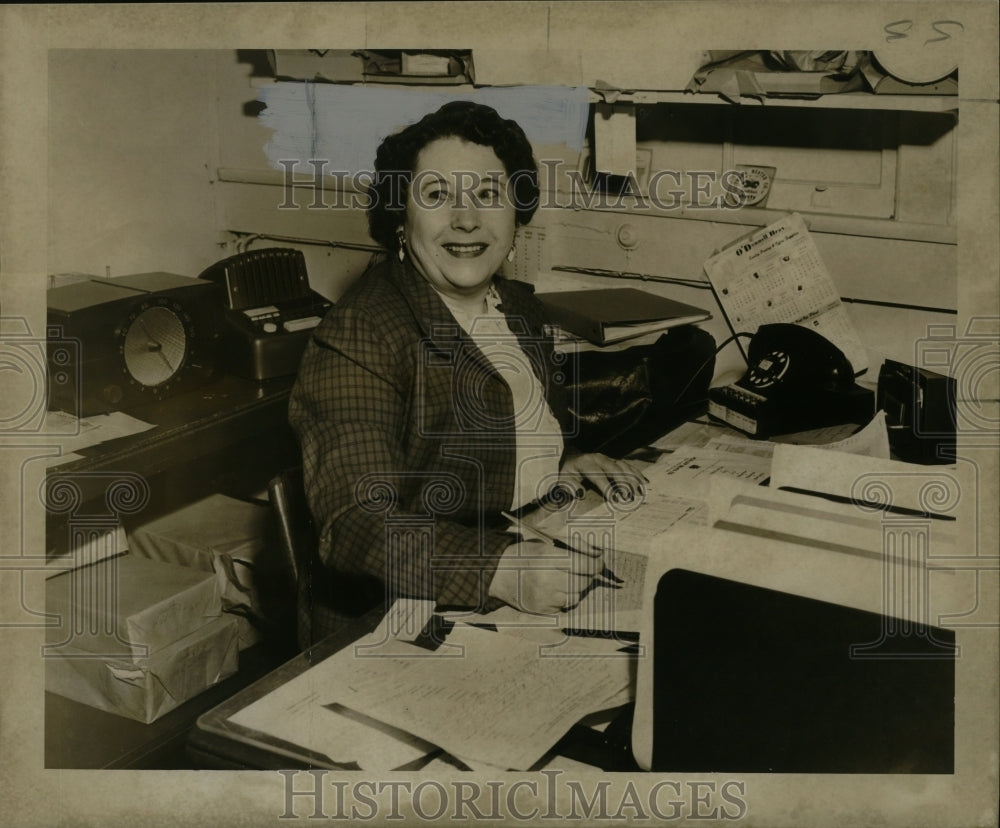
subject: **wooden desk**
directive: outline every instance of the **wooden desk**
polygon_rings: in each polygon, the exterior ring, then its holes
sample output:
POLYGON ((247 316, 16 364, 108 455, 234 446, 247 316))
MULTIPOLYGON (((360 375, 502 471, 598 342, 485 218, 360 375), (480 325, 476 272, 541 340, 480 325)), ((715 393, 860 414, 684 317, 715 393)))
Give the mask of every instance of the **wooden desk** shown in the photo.
MULTIPOLYGON (((119 523, 129 528, 216 492, 242 497, 262 491, 271 477, 281 469, 298 463, 298 449, 287 421, 287 404, 293 376, 262 383, 221 375, 200 388, 157 404, 128 410, 128 414, 155 425, 154 429, 80 450, 81 459, 50 468, 45 480, 51 499, 47 516, 47 555, 68 552, 74 528, 112 528, 119 523), (66 508, 52 508, 52 489, 61 485, 75 495, 66 508), (112 486, 125 484, 124 497, 112 496, 112 486), (129 487, 140 495, 129 501, 129 487)), ((197 716, 284 661, 291 654, 278 630, 274 640, 240 652, 240 672, 148 725, 92 708, 53 694, 45 694, 46 768, 150 767, 164 768, 187 767, 183 749, 186 736, 197 716)))
POLYGON ((51 555, 69 551, 70 526, 74 520, 103 516, 126 525, 143 522, 216 492, 242 497, 264 490, 267 480, 282 468, 298 463, 298 449, 287 420, 287 405, 293 377, 260 383, 231 376, 219 376, 206 386, 158 403, 132 409, 126 413, 156 426, 150 430, 81 450, 81 459, 50 468, 45 481, 49 495, 47 518, 47 552, 51 555), (111 492, 116 483, 124 488, 121 500, 112 499, 111 492), (60 501, 52 492, 73 493, 72 502, 60 501))
MULTIPOLYGON (((236 713, 305 671, 321 660, 334 654, 376 628, 384 613, 384 608, 380 606, 361 616, 200 717, 188 736, 188 755, 192 766, 213 769, 245 770, 250 769, 357 769, 354 765, 346 766, 312 751, 229 721, 236 713)), ((621 708, 612 722, 603 732, 581 725, 574 726, 550 752, 549 756, 562 756, 608 771, 638 771, 629 741, 633 708, 631 704, 621 708)), ((396 770, 416 770, 441 752, 420 759, 396 770)), ((464 768, 457 761, 456 768, 464 768)))

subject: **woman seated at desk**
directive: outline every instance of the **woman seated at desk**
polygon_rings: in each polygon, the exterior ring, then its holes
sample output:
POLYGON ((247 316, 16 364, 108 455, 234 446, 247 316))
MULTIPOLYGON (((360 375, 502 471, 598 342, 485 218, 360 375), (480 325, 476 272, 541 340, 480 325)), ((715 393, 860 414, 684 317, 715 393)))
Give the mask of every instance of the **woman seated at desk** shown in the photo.
POLYGON ((378 579, 388 599, 403 596, 434 599, 441 605, 490 610, 504 603, 535 613, 550 613, 576 604, 602 565, 599 557, 573 553, 511 534, 501 512, 535 501, 559 481, 580 497, 586 481, 608 495, 616 478, 637 479, 629 464, 603 455, 574 453, 562 440, 571 427, 559 382, 566 382, 544 327, 544 311, 528 286, 499 276, 503 260, 513 260, 516 229, 530 221, 539 202, 537 169, 529 142, 519 125, 480 104, 457 100, 384 140, 377 153, 368 217, 371 236, 387 250, 345 294, 318 327, 304 355, 290 405, 290 419, 301 443, 306 492, 319 532, 321 558, 337 573, 378 579))

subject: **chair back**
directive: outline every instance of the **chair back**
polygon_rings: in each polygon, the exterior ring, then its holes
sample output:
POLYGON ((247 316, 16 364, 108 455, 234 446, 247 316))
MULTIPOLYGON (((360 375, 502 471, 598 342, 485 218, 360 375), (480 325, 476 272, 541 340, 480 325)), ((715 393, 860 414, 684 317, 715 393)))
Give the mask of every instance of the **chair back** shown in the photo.
POLYGON ((307 505, 301 467, 283 471, 270 480, 268 487, 269 500, 275 519, 282 553, 292 572, 297 583, 302 572, 308 570, 316 554, 318 546, 314 521, 307 505))
POLYGON ((377 580, 362 576, 353 576, 336 573, 321 561, 318 552, 318 531, 309 508, 301 466, 280 471, 268 484, 268 494, 282 552, 293 572, 296 584, 297 643, 303 650, 331 634, 381 601, 385 591, 377 580))

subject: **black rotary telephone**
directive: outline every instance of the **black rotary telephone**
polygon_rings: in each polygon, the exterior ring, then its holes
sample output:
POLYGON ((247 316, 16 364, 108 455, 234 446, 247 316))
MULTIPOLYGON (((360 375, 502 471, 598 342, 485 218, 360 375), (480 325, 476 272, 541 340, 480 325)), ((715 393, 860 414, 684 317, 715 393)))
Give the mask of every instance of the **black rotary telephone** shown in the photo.
POLYGON ((855 384, 853 367, 841 350, 821 335, 807 327, 793 324, 780 323, 761 326, 750 343, 747 372, 734 384, 709 390, 709 415, 759 439, 776 435, 847 423, 866 424, 874 415, 874 393, 855 384))

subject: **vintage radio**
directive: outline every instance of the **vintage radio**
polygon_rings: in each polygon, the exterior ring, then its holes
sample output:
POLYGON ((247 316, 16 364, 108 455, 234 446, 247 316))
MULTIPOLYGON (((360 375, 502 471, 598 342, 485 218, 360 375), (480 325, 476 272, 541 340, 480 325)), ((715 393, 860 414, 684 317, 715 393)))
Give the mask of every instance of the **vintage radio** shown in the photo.
POLYGON ((309 287, 304 255, 298 249, 266 248, 241 253, 220 261, 203 272, 199 277, 220 285, 225 306, 220 356, 224 368, 235 375, 260 380, 295 374, 311 333, 331 306, 330 302, 309 287))
POLYGON ((48 289, 48 346, 49 406, 83 416, 133 408, 198 386, 214 373, 221 307, 217 286, 207 281, 164 272, 153 272, 108 279, 89 279, 48 289), (64 343, 76 341, 76 348, 63 347, 64 343))

